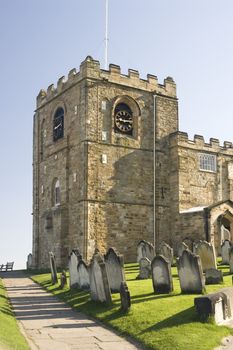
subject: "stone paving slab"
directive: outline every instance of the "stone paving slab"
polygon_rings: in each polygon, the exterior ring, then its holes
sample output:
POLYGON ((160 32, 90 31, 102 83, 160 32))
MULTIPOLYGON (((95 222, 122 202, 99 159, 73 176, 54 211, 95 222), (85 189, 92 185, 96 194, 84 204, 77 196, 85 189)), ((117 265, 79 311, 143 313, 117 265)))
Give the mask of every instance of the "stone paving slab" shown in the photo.
POLYGON ((126 350, 143 350, 143 347, 125 339, 89 318, 80 312, 76 312, 64 303, 59 301, 56 297, 47 292, 19 271, 13 271, 11 272, 4 272, 0 274, 12 304, 17 319, 20 325, 20 328, 27 339, 32 350, 126 350))

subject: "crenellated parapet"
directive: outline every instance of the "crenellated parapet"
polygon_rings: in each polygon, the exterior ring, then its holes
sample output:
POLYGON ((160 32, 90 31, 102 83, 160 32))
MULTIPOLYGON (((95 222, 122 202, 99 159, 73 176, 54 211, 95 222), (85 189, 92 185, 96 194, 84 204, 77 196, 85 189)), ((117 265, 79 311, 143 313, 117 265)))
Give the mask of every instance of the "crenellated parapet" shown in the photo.
POLYGON ((122 74, 120 66, 113 64, 109 64, 109 70, 101 70, 99 61, 95 60, 90 56, 87 56, 80 66, 79 72, 77 72, 75 68, 69 71, 67 78, 63 76, 59 78, 56 87, 52 83, 46 90, 41 90, 37 98, 37 108, 41 107, 46 103, 66 90, 84 79, 89 79, 93 81, 98 81, 103 83, 108 82, 114 84, 122 85, 147 91, 156 94, 176 98, 176 85, 174 81, 171 77, 167 77, 162 84, 159 84, 157 77, 154 75, 148 74, 146 79, 140 78, 139 71, 132 69, 128 69, 128 75, 122 74))
POLYGON ((201 151, 213 153, 217 153, 215 152, 221 153, 228 154, 232 156, 233 154, 233 146, 232 142, 226 141, 224 141, 222 145, 221 145, 219 140, 215 138, 211 138, 210 137, 209 142, 205 142, 205 140, 203 136, 195 134, 193 140, 191 140, 186 132, 177 131, 177 132, 170 134, 170 146, 172 147, 179 146, 201 151))

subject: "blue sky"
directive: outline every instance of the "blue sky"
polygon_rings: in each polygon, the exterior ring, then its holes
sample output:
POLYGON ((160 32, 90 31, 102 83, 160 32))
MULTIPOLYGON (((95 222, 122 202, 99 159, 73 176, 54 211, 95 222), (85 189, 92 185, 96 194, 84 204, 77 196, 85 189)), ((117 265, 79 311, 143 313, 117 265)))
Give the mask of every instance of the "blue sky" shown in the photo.
MULTIPOLYGON (((25 266, 27 254, 32 250, 32 126, 36 97, 40 89, 57 82, 58 78, 69 73, 70 68, 78 68, 88 54, 99 60, 104 68, 104 0, 0 0, 0 23, 1 111, 1 132, 0 143, 1 157, 0 190, 1 197, 0 206, 0 264, 14 259, 17 269, 25 266)), ((204 135, 206 142, 212 137, 219 138, 221 142, 225 140, 233 141, 232 129, 233 73, 233 0, 143 0, 109 0, 109 62, 120 65, 123 73, 127 74, 128 68, 139 70, 141 77, 146 78, 147 73, 157 75, 161 84, 166 76, 172 76, 176 81, 179 100, 180 130, 188 132, 191 139, 196 134, 204 135)))

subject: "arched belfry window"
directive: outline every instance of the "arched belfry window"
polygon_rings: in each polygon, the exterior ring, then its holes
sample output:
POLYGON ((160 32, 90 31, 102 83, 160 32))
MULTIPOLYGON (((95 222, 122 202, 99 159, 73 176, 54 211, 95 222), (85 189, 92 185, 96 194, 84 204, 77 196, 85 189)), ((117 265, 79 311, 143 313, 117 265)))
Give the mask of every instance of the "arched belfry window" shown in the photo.
POLYGON ((56 110, 56 111, 54 115, 53 124, 53 140, 56 141, 62 138, 63 138, 64 134, 64 109, 60 107, 56 110))
POLYGON ((55 206, 56 206, 60 205, 61 201, 60 185, 60 183, 58 179, 56 179, 54 183, 53 192, 53 201, 55 206))
POLYGON ((114 128, 115 132, 116 132, 128 135, 133 135, 133 114, 131 108, 126 103, 122 102, 116 105, 114 112, 114 128))

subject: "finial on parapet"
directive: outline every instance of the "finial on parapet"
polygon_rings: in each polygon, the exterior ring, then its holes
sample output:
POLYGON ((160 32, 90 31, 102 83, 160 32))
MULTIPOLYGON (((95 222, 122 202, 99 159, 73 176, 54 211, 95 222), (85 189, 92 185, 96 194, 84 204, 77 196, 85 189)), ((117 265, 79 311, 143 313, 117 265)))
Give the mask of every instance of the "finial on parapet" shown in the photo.
POLYGON ((164 78, 164 84, 166 91, 167 91, 173 95, 176 95, 176 85, 172 77, 168 76, 165 80, 164 78))
POLYGON ((220 143, 218 139, 214 138, 210 138, 210 145, 213 147, 219 147, 220 145, 220 143))
POLYGON ((119 65, 111 64, 109 64, 109 68, 110 74, 114 74, 119 75, 121 74, 121 69, 119 65))
POLYGON ((232 148, 232 142, 226 141, 224 141, 224 147, 227 148, 232 148))
POLYGON ((46 98, 47 95, 45 90, 41 89, 37 97, 37 106, 39 106, 43 99, 46 98))
POLYGON ((136 70, 132 69, 128 69, 128 76, 131 78, 139 79, 139 72, 136 70))
POLYGON ((205 141, 203 136, 201 135, 199 135, 195 134, 194 137, 194 141, 197 145, 198 144, 204 145, 205 141))
POLYGON ((87 56, 85 60, 81 63, 80 68, 80 76, 83 77, 95 77, 95 78, 99 77, 100 73, 100 62, 96 60, 94 60, 91 56, 87 56))

